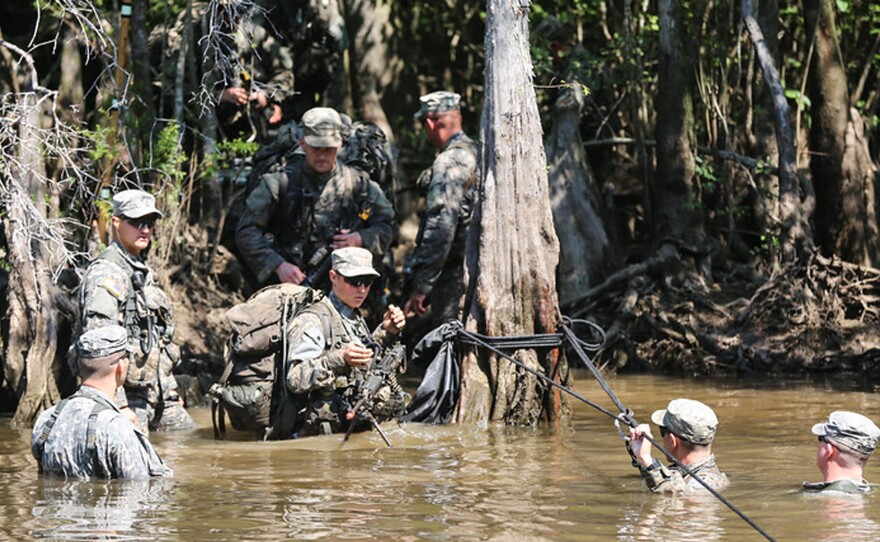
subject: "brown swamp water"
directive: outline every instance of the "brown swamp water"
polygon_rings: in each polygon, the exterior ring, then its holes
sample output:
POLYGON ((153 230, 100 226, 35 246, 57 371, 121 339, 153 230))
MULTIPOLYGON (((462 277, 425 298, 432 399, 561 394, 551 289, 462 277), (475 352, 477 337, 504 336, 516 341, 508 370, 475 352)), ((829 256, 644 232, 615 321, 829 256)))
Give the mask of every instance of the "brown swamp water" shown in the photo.
MULTIPOLYGON (((152 439, 176 476, 151 482, 70 482, 39 478, 29 451, 29 432, 9 430, 8 419, 0 419, 0 537, 4 540, 141 540, 197 541, 348 540, 565 540, 592 541, 762 540, 761 536, 715 498, 675 498, 652 495, 646 490, 609 419, 586 405, 574 402, 570 426, 554 433, 502 427, 393 425, 386 430, 394 448, 386 448, 377 434, 358 434, 343 446, 340 435, 274 443, 212 440, 209 410, 193 410, 201 429, 187 434, 153 434, 152 439)), ((716 447, 719 464, 733 482, 724 496, 778 540, 880 540, 880 495, 828 498, 800 493, 801 481, 818 479, 811 425, 836 409, 856 410, 880 421, 880 397, 865 383, 759 382, 740 380, 694 380, 642 375, 614 377, 608 382, 639 420, 647 421, 651 411, 682 395, 712 404, 721 421, 716 447)), ((580 374, 575 388, 588 398, 612 409, 602 390, 585 374, 580 374)), ((880 483, 880 456, 868 465, 867 479, 880 483)))

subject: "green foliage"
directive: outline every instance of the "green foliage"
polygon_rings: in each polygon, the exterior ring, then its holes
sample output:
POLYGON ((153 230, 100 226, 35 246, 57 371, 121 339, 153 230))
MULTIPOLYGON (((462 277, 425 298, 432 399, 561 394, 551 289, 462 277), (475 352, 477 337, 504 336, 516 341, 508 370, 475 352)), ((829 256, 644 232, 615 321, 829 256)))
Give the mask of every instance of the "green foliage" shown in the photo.
POLYGON ((217 152, 206 156, 201 166, 201 171, 202 175, 208 177, 216 175, 220 171, 226 169, 234 169, 237 163, 241 159, 253 156, 259 148, 259 144, 252 141, 247 141, 241 137, 236 139, 221 141, 217 146, 217 152))

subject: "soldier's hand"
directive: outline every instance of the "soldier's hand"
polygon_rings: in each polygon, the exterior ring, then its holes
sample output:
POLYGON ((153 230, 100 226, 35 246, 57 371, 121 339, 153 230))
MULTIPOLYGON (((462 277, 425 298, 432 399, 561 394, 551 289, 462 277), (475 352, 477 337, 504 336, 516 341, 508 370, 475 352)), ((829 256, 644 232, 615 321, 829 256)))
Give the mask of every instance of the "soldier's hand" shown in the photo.
POLYGON ((397 334, 402 331, 406 324, 406 318, 404 312, 398 307, 392 304, 388 306, 388 309, 384 315, 382 325, 385 330, 390 333, 397 334))
POLYGON ((636 427, 630 429, 631 443, 632 450, 638 462, 644 467, 650 466, 654 459, 651 457, 652 445, 645 437, 646 436, 653 438, 648 424, 641 424, 636 427))
POLYGON ((372 350, 357 342, 349 342, 343 349, 342 355, 344 360, 349 366, 357 368, 364 368, 368 366, 373 356, 373 352, 372 350))
POLYGON ((280 123, 283 119, 283 111, 280 105, 276 104, 271 104, 272 113, 268 120, 269 125, 274 125, 280 123))
POLYGON ((257 91, 251 93, 249 97, 250 101, 256 102, 256 109, 263 109, 267 107, 269 103, 268 96, 263 92, 257 91))
POLYGON ((425 305, 426 294, 413 293, 405 304, 404 311, 406 316, 420 315, 425 313, 427 309, 425 305))
POLYGON ((281 282, 286 283, 301 284, 305 280, 306 276, 299 267, 288 262, 282 262, 275 270, 275 272, 281 282))
POLYGON ((220 94, 218 101, 222 103, 228 103, 240 106, 248 104, 249 95, 246 89, 239 87, 230 87, 224 89, 220 94))
POLYGON ((363 247, 363 241, 360 232, 351 232, 347 229, 340 229, 333 237, 331 244, 331 246, 334 250, 337 249, 351 246, 356 247, 363 247))

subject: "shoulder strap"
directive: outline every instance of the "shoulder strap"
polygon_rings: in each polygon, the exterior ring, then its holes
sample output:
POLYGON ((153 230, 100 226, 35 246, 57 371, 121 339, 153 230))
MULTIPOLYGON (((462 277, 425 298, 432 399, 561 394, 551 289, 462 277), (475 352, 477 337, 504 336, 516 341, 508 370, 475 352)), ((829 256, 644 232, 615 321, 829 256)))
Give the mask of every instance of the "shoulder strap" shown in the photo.
POLYGON ((128 261, 116 250, 111 248, 103 251, 94 260, 104 260, 109 261, 117 265, 124 270, 130 280, 134 273, 134 269, 128 261))
POLYGON ((69 403, 71 399, 78 397, 87 398, 95 403, 88 418, 87 429, 87 451, 92 458, 97 472, 98 462, 96 439, 96 428, 98 415, 102 412, 114 408, 104 401, 78 393, 76 393, 71 396, 62 400, 57 406, 44 427, 35 444, 41 456, 45 445, 51 432, 54 427, 61 412, 69 403))
POLYGON ((75 395, 66 398, 59 402, 36 441, 35 445, 40 451, 41 455, 44 446, 61 412, 64 408, 75 395))

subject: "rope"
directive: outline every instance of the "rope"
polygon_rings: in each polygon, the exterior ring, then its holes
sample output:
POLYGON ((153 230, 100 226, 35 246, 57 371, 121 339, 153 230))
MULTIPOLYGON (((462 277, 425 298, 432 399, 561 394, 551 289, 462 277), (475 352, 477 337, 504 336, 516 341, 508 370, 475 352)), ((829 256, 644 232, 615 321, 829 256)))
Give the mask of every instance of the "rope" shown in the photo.
MULTIPOLYGON (((597 325, 585 320, 579 320, 563 317, 562 334, 531 335, 507 337, 489 337, 466 331, 462 325, 459 329, 459 341, 483 347, 528 372, 547 384, 572 396, 615 420, 615 426, 620 421, 633 428, 638 425, 631 410, 626 408, 607 383, 587 355, 586 350, 597 351, 605 341, 604 331, 597 325), (537 348, 544 347, 557 339, 561 335, 566 340, 603 389, 614 404, 620 410, 620 414, 616 414, 587 399, 571 389, 548 377, 544 374, 529 367, 499 349, 504 346, 511 350, 510 344, 526 345, 519 348, 537 348), (597 343, 587 343, 576 336, 571 328, 576 323, 585 323, 600 335, 601 341, 597 343)), ((678 460, 667 451, 652 437, 644 435, 647 440, 680 469, 696 481, 769 541, 775 542, 774 538, 765 531, 713 488, 692 470, 678 460)), ((618 430, 623 438, 627 439, 618 426, 618 430)), ((562 344, 561 339, 557 346, 562 344)))

